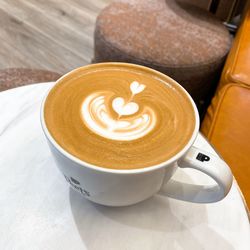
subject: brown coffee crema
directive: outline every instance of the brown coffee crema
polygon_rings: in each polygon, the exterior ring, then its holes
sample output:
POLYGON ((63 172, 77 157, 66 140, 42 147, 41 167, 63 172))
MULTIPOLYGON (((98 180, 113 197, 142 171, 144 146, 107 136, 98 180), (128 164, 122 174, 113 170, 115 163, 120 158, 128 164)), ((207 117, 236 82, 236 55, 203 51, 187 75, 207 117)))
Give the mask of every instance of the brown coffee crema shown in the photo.
POLYGON ((182 150, 189 141, 195 129, 195 113, 192 105, 185 93, 175 82, 162 74, 144 67, 129 64, 117 63, 92 64, 75 70, 60 79, 50 92, 45 102, 44 112, 45 122, 49 132, 57 143, 65 150, 74 156, 85 162, 101 167, 115 169, 135 169, 149 167, 166 161, 182 150))

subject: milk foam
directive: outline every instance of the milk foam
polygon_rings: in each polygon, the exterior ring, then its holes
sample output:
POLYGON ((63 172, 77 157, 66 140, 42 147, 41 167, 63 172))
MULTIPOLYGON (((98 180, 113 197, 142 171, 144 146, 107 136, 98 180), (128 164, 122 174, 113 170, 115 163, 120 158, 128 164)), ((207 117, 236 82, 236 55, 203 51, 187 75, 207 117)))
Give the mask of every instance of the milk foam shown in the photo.
POLYGON ((145 89, 145 85, 139 83, 135 81, 130 84, 131 95, 130 100, 126 102, 124 98, 119 96, 114 98, 111 105, 112 109, 117 113, 117 117, 113 117, 109 111, 106 103, 110 100, 110 96, 115 94, 107 91, 91 93, 82 103, 81 112, 82 118, 85 124, 90 130, 103 137, 114 140, 131 141, 142 137, 148 134, 154 127, 156 123, 156 116, 154 111, 149 107, 142 107, 137 103, 133 102, 133 97, 141 92, 145 89), (142 110, 141 113, 137 111, 142 110))
POLYGON ((47 96, 44 108, 44 116, 47 128, 59 146, 78 159, 96 166, 112 169, 135 169, 144 168, 163 163, 178 153, 189 141, 195 127, 195 115, 193 106, 186 94, 175 82, 164 75, 141 66, 118 63, 105 63, 103 64, 94 64, 75 70, 59 80, 47 96))

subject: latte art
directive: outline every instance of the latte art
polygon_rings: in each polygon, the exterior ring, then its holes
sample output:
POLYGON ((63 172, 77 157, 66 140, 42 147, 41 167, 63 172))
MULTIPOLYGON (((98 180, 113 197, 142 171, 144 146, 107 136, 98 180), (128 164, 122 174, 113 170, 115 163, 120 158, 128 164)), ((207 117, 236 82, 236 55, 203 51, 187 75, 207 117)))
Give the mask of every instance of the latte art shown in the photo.
POLYGON ((129 141, 137 139, 142 137, 146 135, 154 128, 156 121, 156 117, 153 110, 148 107, 141 107, 136 103, 132 101, 134 96, 135 95, 140 93, 145 89, 145 85, 139 83, 135 81, 130 84, 131 96, 129 101, 126 103, 123 97, 117 97, 112 100, 114 93, 110 92, 100 92, 94 93, 88 96, 83 102, 81 110, 82 118, 85 124, 89 129, 97 134, 106 138, 114 140, 129 141), (109 106, 116 112, 116 118, 109 110, 109 106), (110 101, 113 105, 109 105, 110 101))
POLYGON ((192 104, 183 89, 176 83, 165 75, 151 69, 137 65, 122 63, 103 63, 85 66, 71 72, 59 79, 48 95, 44 107, 44 118, 49 132, 59 146, 72 155, 83 161, 99 167, 115 169, 135 169, 148 167, 165 162, 182 150, 191 138, 195 125, 195 114, 192 104))

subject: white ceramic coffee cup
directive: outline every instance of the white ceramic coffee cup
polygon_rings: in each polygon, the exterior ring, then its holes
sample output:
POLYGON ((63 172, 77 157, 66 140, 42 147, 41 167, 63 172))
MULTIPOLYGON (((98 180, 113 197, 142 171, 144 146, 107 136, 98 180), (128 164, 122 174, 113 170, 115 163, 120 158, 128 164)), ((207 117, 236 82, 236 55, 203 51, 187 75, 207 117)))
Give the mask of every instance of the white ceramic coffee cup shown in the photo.
MULTIPOLYGON (((210 176, 217 183, 211 186, 201 185, 197 186, 184 184, 172 185, 171 190, 173 191, 171 197, 188 201, 202 203, 219 201, 227 195, 232 185, 232 173, 226 163, 220 158, 199 148, 193 146, 199 131, 199 115, 195 104, 189 94, 182 88, 183 92, 187 95, 193 107, 195 114, 195 127, 193 133, 188 142, 181 151, 168 160, 160 164, 140 169, 125 170, 109 169, 93 165, 83 161, 77 158, 66 151, 54 140, 47 128, 44 118, 44 106, 47 94, 42 103, 41 110, 41 124, 49 145, 58 167, 71 187, 82 194, 86 198, 96 203, 111 206, 124 206, 134 204, 150 197, 155 194, 160 190, 164 183, 168 182, 178 167, 183 168, 194 168, 210 176), (173 192, 179 189, 184 190, 184 192, 173 192)), ((163 75, 170 82, 181 86, 171 78, 163 75)), ((147 67, 147 71, 155 71, 147 67)), ((145 67, 134 65, 136 67, 142 67, 145 71, 145 67)), ((117 63, 108 63, 112 65, 117 63)), ((158 72, 156 73, 164 75, 158 72)))

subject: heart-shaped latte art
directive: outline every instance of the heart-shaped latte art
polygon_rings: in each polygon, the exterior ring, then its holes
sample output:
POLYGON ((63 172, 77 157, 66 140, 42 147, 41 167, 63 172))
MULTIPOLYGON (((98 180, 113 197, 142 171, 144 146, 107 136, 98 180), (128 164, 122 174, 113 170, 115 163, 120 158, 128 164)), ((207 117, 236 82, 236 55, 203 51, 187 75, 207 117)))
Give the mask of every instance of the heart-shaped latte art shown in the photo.
POLYGON ((124 115, 131 115, 137 112, 139 108, 138 104, 134 102, 125 103, 125 102, 124 98, 120 97, 118 97, 114 99, 112 103, 112 106, 116 113, 121 116, 124 115))
POLYGON ((137 94, 141 92, 145 89, 146 86, 143 84, 138 83, 140 82, 134 81, 130 84, 130 89, 133 95, 137 94))

